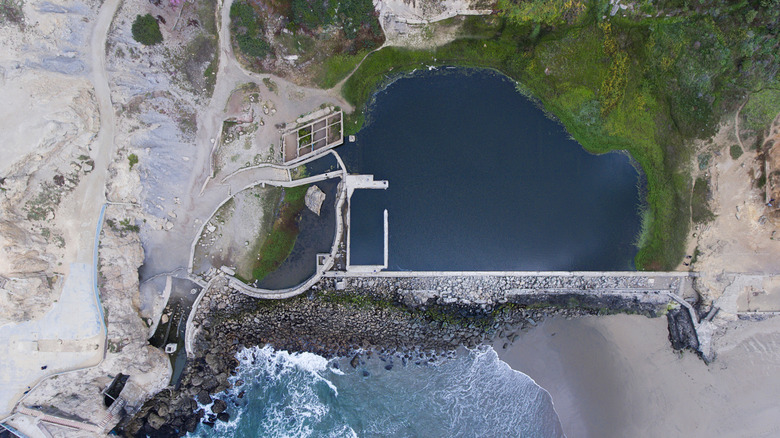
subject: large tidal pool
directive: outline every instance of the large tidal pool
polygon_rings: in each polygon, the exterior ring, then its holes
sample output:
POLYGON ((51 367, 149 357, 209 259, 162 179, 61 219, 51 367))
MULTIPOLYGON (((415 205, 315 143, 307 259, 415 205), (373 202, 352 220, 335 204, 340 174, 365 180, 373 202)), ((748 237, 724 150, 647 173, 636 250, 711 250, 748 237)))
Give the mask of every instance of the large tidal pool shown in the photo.
POLYGON ((383 209, 389 210, 389 270, 632 270, 636 249, 634 242, 640 227, 640 176, 626 153, 595 155, 586 152, 558 123, 548 118, 535 104, 516 91, 513 81, 494 72, 457 69, 418 73, 396 81, 378 93, 369 108, 368 124, 359 132, 355 143, 348 142, 338 149, 351 173, 373 174, 377 180, 389 180, 388 190, 357 190, 352 198, 351 264, 381 264, 383 260, 383 209))

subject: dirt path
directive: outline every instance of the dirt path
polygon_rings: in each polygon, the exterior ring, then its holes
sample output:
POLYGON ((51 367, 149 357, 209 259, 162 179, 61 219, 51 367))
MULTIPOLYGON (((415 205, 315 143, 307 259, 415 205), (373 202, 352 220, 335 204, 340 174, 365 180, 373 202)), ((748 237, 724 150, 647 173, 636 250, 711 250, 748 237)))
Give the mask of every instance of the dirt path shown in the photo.
POLYGON ((745 148, 740 136, 740 126, 739 128, 740 113, 748 101, 749 97, 740 105, 735 115, 735 134, 737 141, 739 145, 743 150, 744 152, 745 148))
POLYGON ((60 215, 66 237, 66 251, 63 266, 76 262, 93 264, 94 241, 100 210, 105 201, 105 189, 108 166, 112 160, 114 149, 114 114, 105 66, 105 45, 108 29, 121 0, 108 0, 102 5, 91 35, 90 44, 90 62, 92 71, 91 80, 94 86, 95 97, 99 105, 100 119, 100 129, 92 148, 91 156, 95 163, 93 171, 83 177, 73 194, 73 202, 60 215))

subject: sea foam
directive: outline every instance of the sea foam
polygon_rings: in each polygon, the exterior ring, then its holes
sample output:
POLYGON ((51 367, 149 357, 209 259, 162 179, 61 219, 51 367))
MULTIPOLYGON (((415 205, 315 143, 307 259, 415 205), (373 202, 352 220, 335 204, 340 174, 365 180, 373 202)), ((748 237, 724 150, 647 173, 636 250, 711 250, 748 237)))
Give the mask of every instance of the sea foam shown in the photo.
POLYGON ((227 403, 231 421, 210 427, 202 424, 193 436, 214 437, 231 437, 396 436, 400 437, 501 436, 545 437, 563 436, 550 396, 529 377, 512 369, 500 359, 491 347, 483 346, 473 350, 462 350, 452 357, 430 362, 422 358, 414 358, 406 364, 400 357, 363 356, 360 365, 353 369, 348 358, 332 361, 312 353, 291 353, 266 346, 245 349, 238 353, 239 364, 236 376, 232 377, 234 387, 221 396, 227 403))

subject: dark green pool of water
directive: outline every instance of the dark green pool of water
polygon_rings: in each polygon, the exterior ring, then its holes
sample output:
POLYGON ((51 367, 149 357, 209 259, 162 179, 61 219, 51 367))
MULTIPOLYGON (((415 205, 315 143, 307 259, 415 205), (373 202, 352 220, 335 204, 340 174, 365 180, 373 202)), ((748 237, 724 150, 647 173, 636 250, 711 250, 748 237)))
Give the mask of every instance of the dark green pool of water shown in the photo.
POLYGON ((513 81, 492 72, 459 69, 420 73, 396 81, 377 94, 369 109, 369 122, 358 134, 357 141, 337 148, 351 173, 370 174, 389 181, 389 189, 357 192, 352 201, 352 264, 377 264, 382 262, 383 209, 389 209, 389 262, 391 270, 632 270, 636 248, 633 243, 640 228, 640 176, 625 153, 588 154, 557 122, 548 118, 536 105, 516 91, 513 81))

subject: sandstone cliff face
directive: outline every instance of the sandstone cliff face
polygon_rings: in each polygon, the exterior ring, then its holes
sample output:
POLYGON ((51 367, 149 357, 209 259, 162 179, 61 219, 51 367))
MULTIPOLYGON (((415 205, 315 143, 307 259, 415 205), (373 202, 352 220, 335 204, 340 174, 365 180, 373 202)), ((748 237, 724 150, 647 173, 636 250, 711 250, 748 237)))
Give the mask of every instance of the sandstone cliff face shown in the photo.
MULTIPOLYGON (((167 386, 171 371, 169 360, 163 352, 149 345, 146 338, 147 327, 138 312, 139 302, 139 285, 137 269, 143 262, 144 254, 137 232, 116 230, 107 225, 101 234, 99 275, 101 298, 104 307, 108 331, 106 359, 97 367, 67 374, 46 380, 25 399, 25 404, 55 408, 60 411, 77 416, 97 425, 107 414, 101 393, 111 382, 113 377, 120 373, 129 375, 128 383, 121 395, 128 403, 130 411, 144 402, 149 395, 160 391, 167 386)), ((124 215, 123 211, 108 211, 107 218, 114 220, 124 215)), ((116 423, 117 417, 109 426, 116 423)), ((118 210, 119 206, 109 208, 118 210)))
POLYGON ((69 239, 61 213, 61 206, 70 202, 69 197, 83 176, 92 171, 94 165, 90 149, 99 128, 99 113, 90 79, 88 44, 90 33, 89 23, 96 17, 98 2, 65 0, 58 4, 40 1, 25 2, 23 9, 24 21, 20 26, 9 22, 0 26, 0 39, 3 43, 0 60, 0 130, 4 134, 0 155, 0 325, 38 318, 50 309, 51 303, 59 296, 65 267, 59 264, 69 239))

